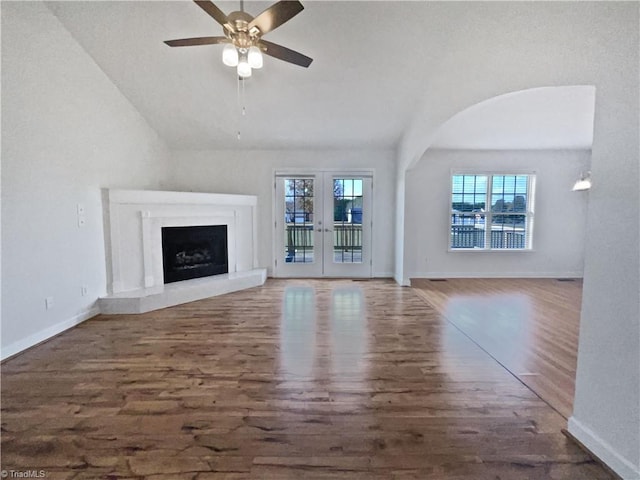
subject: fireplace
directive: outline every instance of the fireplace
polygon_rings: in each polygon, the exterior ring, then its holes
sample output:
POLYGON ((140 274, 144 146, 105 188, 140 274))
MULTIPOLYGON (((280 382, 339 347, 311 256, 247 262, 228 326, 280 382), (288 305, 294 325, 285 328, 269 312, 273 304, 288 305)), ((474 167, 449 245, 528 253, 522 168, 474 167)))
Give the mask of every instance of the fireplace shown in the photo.
POLYGON ((257 249, 258 242, 256 218, 257 196, 207 193, 109 189, 102 191, 108 232, 106 239, 108 295, 99 300, 101 312, 109 314, 138 314, 262 285, 266 279, 266 269, 258 268, 257 249), (185 248, 167 247, 167 237, 176 231, 202 226, 214 228, 214 234, 190 243, 203 244, 185 248), (204 267, 206 277, 193 280, 183 272, 203 274, 203 268, 185 268, 187 264, 191 267, 209 255, 214 259, 198 263, 213 264, 204 267), (175 268, 173 273, 167 271, 167 267, 175 263, 175 268), (216 239, 213 246, 209 245, 212 235, 216 239), (208 249, 207 255, 195 250, 208 249), (217 259, 219 252, 222 260, 217 259), (177 257, 181 261, 173 262, 177 257))
POLYGON ((164 282, 166 284, 196 278, 228 273, 227 225, 162 227, 162 247, 164 282))

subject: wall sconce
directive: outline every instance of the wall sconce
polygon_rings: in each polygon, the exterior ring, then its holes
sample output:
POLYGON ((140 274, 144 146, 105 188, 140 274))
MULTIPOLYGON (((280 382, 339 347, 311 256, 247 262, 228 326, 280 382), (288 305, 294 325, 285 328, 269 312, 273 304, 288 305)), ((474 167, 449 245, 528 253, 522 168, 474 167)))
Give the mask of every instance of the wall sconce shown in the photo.
POLYGON ((589 170, 586 174, 582 173, 580 179, 576 181, 571 191, 581 191, 588 190, 592 187, 591 174, 589 170))

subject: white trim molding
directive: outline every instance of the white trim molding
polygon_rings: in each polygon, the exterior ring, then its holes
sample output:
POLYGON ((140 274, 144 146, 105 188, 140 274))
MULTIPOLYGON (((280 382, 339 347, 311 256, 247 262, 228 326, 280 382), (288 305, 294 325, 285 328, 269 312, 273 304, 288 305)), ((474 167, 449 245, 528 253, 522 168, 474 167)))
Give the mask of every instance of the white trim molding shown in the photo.
POLYGON ((503 272, 414 272, 409 274, 404 280, 409 282, 411 278, 423 278, 427 279, 434 278, 564 278, 578 279, 583 277, 583 272, 573 271, 575 272, 511 272, 507 273, 503 272))
POLYGON ((66 320, 58 323, 2 348, 0 355, 0 360, 4 361, 6 359, 53 337, 69 329, 78 325, 83 322, 100 314, 100 308, 96 305, 86 310, 85 310, 66 320))
POLYGON ((578 420, 572 415, 568 421, 568 431, 594 455, 603 462, 624 480, 636 480, 640 479, 640 465, 634 465, 618 453, 605 441, 594 432, 578 420))

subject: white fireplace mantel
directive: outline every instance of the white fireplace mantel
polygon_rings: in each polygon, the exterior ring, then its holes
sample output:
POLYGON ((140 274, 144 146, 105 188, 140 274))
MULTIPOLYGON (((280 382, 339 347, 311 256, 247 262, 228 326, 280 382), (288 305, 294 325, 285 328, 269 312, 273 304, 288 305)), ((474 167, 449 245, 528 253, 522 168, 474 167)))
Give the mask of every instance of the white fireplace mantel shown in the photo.
POLYGON ((149 310, 139 304, 124 312, 122 299, 147 298, 146 304, 159 308, 166 306, 157 296, 172 297, 171 304, 183 303, 175 296, 176 291, 183 292, 185 301, 194 300, 193 291, 201 292, 195 295, 200 298, 208 292, 218 292, 223 293, 264 283, 267 271, 257 268, 256 196, 241 195, 135 190, 112 190, 104 190, 105 222, 107 227, 106 244, 109 295, 101 303, 104 307, 112 299, 111 308, 102 308, 110 313, 138 313, 149 310), (167 227, 204 225, 227 225, 229 274, 179 282, 165 286, 162 261, 162 228, 167 227), (149 296, 157 299, 149 303, 149 296), (114 311, 114 304, 122 305, 114 311), (209 282, 213 289, 206 289, 209 282))

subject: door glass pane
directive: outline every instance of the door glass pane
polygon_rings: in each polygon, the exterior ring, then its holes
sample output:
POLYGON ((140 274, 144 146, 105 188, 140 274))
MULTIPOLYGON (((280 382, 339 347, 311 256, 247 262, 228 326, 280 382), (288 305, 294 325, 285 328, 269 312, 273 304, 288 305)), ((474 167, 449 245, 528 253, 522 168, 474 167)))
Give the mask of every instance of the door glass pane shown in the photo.
POLYGON ((284 255, 286 263, 314 263, 313 233, 314 229, 314 179, 295 179, 285 179, 285 217, 284 221, 285 231, 285 250, 284 255))
POLYGON ((363 179, 347 179, 333 178, 333 258, 335 263, 362 263, 362 230, 363 208, 363 179))

